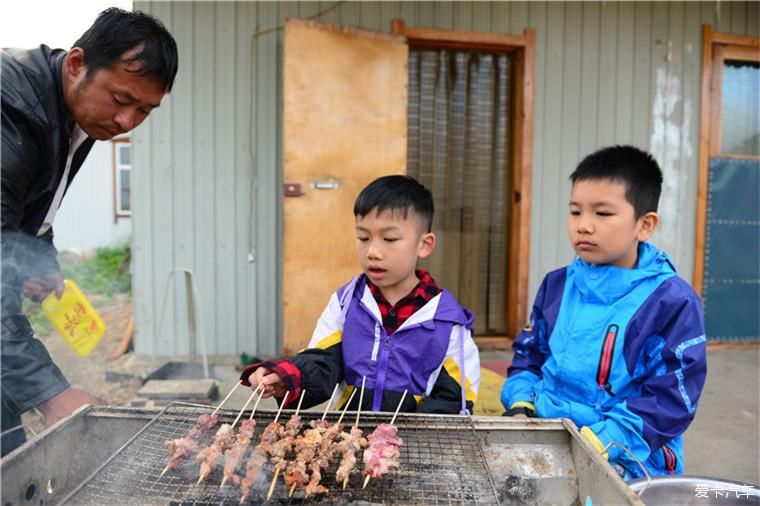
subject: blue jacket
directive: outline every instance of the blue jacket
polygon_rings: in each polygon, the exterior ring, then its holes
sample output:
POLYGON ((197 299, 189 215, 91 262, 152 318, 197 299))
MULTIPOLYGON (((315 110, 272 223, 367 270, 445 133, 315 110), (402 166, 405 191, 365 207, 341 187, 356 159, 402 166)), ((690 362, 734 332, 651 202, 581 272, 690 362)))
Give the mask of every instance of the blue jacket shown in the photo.
MULTIPOLYGON (((592 265, 578 258, 567 267, 549 273, 540 286, 533 308, 530 325, 521 332, 513 346, 515 354, 501 393, 502 403, 508 408, 518 402, 533 402, 537 416, 548 418, 570 418, 579 427, 586 426, 594 432, 605 447, 614 441, 632 451, 645 465, 651 474, 679 474, 683 472, 682 435, 693 419, 706 376, 706 356, 704 323, 700 300, 692 288, 677 275, 669 257, 649 244, 639 245, 639 261, 634 269, 592 265)), ((623 450, 613 445, 608 450, 610 463, 622 467, 627 478, 643 476, 639 466, 623 450)))

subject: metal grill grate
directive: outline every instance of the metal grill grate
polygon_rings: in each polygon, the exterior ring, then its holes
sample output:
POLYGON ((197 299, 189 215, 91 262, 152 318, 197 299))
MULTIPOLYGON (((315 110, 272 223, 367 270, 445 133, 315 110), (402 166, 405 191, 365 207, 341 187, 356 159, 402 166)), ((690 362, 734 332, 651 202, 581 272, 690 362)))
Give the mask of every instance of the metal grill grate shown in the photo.
MULTIPOLYGON (((399 469, 371 482, 366 489, 362 489, 361 456, 345 490, 335 483, 336 462, 323 475, 323 484, 331 491, 322 497, 310 497, 308 501, 342 504, 355 502, 383 504, 498 504, 499 500, 478 439, 469 418, 450 416, 399 415, 396 421, 403 443, 399 469)), ((209 412, 209 408, 174 402, 160 413, 66 498, 62 502, 76 505, 159 504, 194 505, 239 504, 240 494, 231 484, 219 489, 222 478, 222 466, 218 464, 205 484, 196 485, 199 466, 191 456, 179 468, 159 477, 168 459, 164 441, 185 436, 200 414, 209 412)), ((279 479, 270 503, 298 504, 304 501, 304 491, 298 491, 289 499, 285 484, 279 479)), ((264 503, 272 474, 270 466, 255 485, 249 498, 250 503, 264 503)), ((367 436, 378 424, 389 422, 389 414, 362 414, 360 426, 367 436)), ((275 413, 270 411, 257 411, 255 418, 257 422, 254 445, 262 429, 274 419, 275 413)), ((220 411, 220 423, 232 423, 237 413, 220 411)), ((315 412, 301 412, 304 423, 321 416, 315 412)), ((201 447, 210 443, 214 431, 209 431, 201 441, 201 447)), ((280 419, 284 423, 292 413, 285 410, 280 419)), ((336 422, 337 415, 330 413, 326 420, 336 422)), ((351 421, 350 413, 345 416, 351 421)), ((242 463, 239 472, 245 468, 242 463)))

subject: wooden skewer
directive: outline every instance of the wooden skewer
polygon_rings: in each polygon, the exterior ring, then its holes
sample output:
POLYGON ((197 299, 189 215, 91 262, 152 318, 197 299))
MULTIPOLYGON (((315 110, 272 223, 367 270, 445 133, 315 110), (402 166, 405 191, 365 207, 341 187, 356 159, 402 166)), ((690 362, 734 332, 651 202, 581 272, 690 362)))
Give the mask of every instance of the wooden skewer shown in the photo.
MULTIPOLYGON (((393 417, 390 422, 390 425, 394 425, 395 419, 399 412, 404 400, 408 390, 405 389, 403 393, 400 401, 397 407, 393 417)), ((366 487, 370 480, 371 476, 367 475, 365 478, 362 489, 366 488, 366 487)))
POLYGON ((280 468, 278 467, 277 467, 270 486, 267 496, 267 501, 269 501, 273 493, 277 478, 280 472, 280 468))
POLYGON ((352 400, 356 392, 356 389, 354 389, 351 394, 345 406, 339 419, 336 423, 336 424, 340 424, 352 400))
POLYGON ((332 400, 336 393, 338 388, 339 384, 336 384, 328 402, 324 412, 321 419, 323 422, 325 418, 332 402, 332 400))
POLYGON ((242 384, 241 382, 237 382, 236 384, 222 401, 216 408, 212 413, 212 415, 217 413, 219 410, 229 398, 236 389, 242 384))
POLYGON ((363 404, 363 396, 366 378, 366 376, 363 376, 361 389, 360 392, 360 396, 359 405, 357 411, 354 427, 358 427, 360 418, 361 408, 363 404))
POLYGON ((294 482, 291 486, 288 496, 290 498, 291 498, 297 485, 298 484, 294 482))
POLYGON ((408 390, 405 389, 403 393, 402 397, 396 410, 393 417, 390 422, 390 425, 394 425, 395 419, 399 412, 404 400, 408 390))
POLYGON ((242 409, 237 416, 232 425, 232 430, 235 427, 242 415, 245 410, 254 397, 258 392, 261 387, 261 385, 260 385, 256 387, 256 388, 251 394, 244 405, 242 409))
POLYGON ((304 398, 306 391, 306 389, 303 389, 297 406, 294 416, 297 416, 300 410, 302 402, 304 398))
POLYGON ((264 388, 262 387, 260 395, 256 401, 249 417, 249 420, 252 419, 260 401, 262 400, 264 392, 264 388))
POLYGON ((276 423, 278 420, 282 410, 287 400, 288 396, 290 392, 288 390, 283 398, 282 402, 279 408, 273 423, 276 423))

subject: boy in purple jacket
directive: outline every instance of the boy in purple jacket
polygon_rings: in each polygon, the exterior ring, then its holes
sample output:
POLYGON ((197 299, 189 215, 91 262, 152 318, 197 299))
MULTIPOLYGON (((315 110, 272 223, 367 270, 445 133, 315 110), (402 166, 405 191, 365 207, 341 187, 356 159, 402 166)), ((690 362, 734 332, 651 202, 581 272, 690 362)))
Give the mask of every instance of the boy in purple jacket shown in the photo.
POLYGON ((659 224, 657 208, 663 178, 657 162, 648 154, 630 146, 615 146, 598 151, 585 158, 570 177, 572 184, 567 231, 578 257, 568 266, 546 275, 537 293, 529 325, 518 336, 513 346, 515 355, 500 397, 509 415, 572 419, 595 448, 627 479, 643 476, 641 468, 620 446, 632 451, 652 475, 683 473, 682 435, 693 419, 706 376, 705 330, 700 299, 688 283, 678 276, 668 255, 646 242, 659 224))
MULTIPOLYGON (((395 411, 406 389, 407 395, 400 410, 404 412, 443 413, 471 413, 479 386, 480 364, 478 350, 471 337, 473 315, 446 290, 439 287, 427 271, 416 269, 417 260, 429 256, 434 250, 436 239, 432 232, 433 200, 430 191, 410 176, 393 175, 379 178, 363 189, 355 201, 356 241, 359 263, 363 272, 333 294, 319 320, 307 349, 290 358, 283 358, 251 365, 241 375, 242 382, 253 387, 264 385, 264 397, 282 397, 289 390, 288 403, 293 406, 305 388, 303 407, 310 407, 328 399, 337 383, 342 382, 345 386, 339 406, 344 405, 353 390, 361 388, 362 379, 366 377, 362 411, 395 411)), ((348 409, 355 410, 360 406, 357 394, 348 409)))

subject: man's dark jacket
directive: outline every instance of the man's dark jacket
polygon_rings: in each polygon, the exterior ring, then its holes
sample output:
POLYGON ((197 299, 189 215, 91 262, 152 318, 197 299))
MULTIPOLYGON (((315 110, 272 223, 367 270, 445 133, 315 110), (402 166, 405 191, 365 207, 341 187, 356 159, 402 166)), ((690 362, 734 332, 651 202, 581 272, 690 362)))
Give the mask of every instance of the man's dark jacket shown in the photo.
MULTIPOLYGON (((45 45, 33 50, 6 49, 0 52, 2 67, 0 73, 2 81, 2 148, 0 152, 2 171, 2 234, 20 232, 28 239, 36 237, 51 204, 64 172, 73 122, 64 104, 61 73, 63 59, 67 53, 62 50, 52 50, 45 45)), ((25 267, 32 271, 22 273, 23 278, 57 271, 56 253, 52 243, 52 233, 47 233, 42 241, 28 241, 32 250, 22 252, 25 267)), ((87 138, 77 152, 68 176, 69 182, 73 179, 95 141, 87 138)), ((3 244, 3 255, 8 252, 3 244)))
MULTIPOLYGON (((21 312, 20 301, 21 286, 25 279, 59 271, 51 229, 41 237, 37 235, 51 204, 64 172, 73 123, 64 103, 62 81, 62 62, 67 52, 41 46, 31 50, 8 49, 0 51, 2 142, 0 149, 2 224, 0 239, 2 243, 2 391, 3 409, 15 413, 21 413, 52 397, 67 387, 68 383, 43 346, 33 335, 28 322, 21 312)), ((76 153, 68 177, 70 183, 81 166, 95 140, 86 139, 76 153)))

